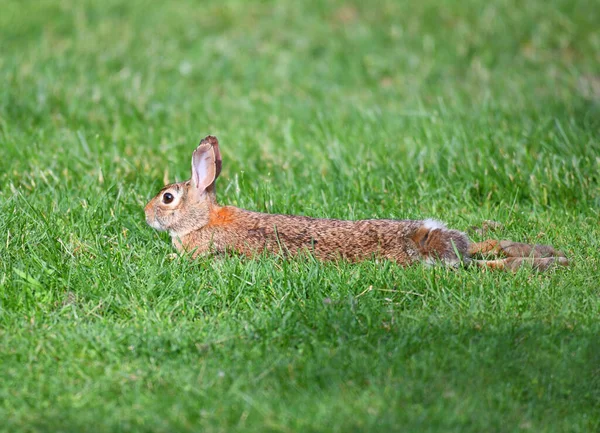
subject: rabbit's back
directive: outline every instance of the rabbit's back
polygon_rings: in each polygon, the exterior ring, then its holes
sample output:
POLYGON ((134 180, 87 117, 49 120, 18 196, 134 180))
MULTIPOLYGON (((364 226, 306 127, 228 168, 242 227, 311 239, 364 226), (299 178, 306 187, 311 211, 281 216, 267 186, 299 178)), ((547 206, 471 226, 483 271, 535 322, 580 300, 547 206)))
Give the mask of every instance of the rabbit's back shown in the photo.
POLYGON ((357 261, 380 256, 407 265, 420 260, 432 261, 439 260, 458 264, 462 255, 466 256, 468 241, 465 235, 460 232, 446 229, 442 224, 433 221, 376 219, 353 221, 313 218, 300 216, 258 213, 227 206, 213 209, 209 224, 183 237, 180 246, 187 250, 196 249, 196 254, 211 251, 224 252, 230 250, 247 255, 254 255, 263 251, 288 255, 294 255, 302 251, 309 252, 321 260, 343 259, 357 261))

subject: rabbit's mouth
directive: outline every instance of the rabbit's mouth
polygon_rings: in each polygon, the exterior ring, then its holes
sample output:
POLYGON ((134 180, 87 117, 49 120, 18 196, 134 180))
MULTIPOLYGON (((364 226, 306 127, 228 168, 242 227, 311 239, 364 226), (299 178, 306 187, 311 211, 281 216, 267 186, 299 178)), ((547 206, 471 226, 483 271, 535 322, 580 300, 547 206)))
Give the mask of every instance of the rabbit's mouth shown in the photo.
POLYGON ((156 216, 150 213, 146 213, 146 223, 151 227, 155 229, 160 231, 164 231, 166 229, 157 221, 156 216))
POLYGON ((165 231, 165 230, 156 219, 153 219, 147 218, 146 221, 149 226, 157 230, 161 231, 165 231))

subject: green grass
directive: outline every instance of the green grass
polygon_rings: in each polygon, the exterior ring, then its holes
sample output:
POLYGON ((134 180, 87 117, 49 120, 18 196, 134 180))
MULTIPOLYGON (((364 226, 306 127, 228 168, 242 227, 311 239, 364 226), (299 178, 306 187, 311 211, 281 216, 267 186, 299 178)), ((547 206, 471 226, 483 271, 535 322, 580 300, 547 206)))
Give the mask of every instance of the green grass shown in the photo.
POLYGON ((0 16, 0 408, 1 429, 12 432, 245 431, 591 432, 600 430, 600 9, 596 0, 402 1, 316 1, 44 2, 5 0, 0 16), (568 253, 573 267, 542 274, 523 269, 516 274, 420 267, 404 269, 387 262, 321 264, 307 257, 287 262, 277 258, 168 258, 173 251, 167 236, 145 226, 142 208, 164 182, 188 178, 191 150, 209 132, 220 138, 224 167, 217 187, 221 202, 255 210, 341 218, 438 218, 463 231, 489 218, 505 224, 496 237, 552 244, 568 253))

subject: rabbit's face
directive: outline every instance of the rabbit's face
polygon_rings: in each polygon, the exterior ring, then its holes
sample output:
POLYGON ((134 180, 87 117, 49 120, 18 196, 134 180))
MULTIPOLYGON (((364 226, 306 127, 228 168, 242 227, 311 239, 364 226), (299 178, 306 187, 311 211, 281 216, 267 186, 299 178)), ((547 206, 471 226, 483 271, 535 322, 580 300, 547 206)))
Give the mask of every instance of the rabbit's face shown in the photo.
POLYGON ((160 231, 170 230, 178 218, 176 217, 181 211, 185 189, 182 184, 177 183, 165 186, 145 207, 146 222, 152 227, 160 231))
POLYGON ((145 207, 146 222, 152 227, 161 231, 168 231, 173 236, 182 236, 193 230, 199 229, 208 224, 211 200, 208 194, 201 194, 199 198, 194 192, 190 181, 166 185, 145 207))

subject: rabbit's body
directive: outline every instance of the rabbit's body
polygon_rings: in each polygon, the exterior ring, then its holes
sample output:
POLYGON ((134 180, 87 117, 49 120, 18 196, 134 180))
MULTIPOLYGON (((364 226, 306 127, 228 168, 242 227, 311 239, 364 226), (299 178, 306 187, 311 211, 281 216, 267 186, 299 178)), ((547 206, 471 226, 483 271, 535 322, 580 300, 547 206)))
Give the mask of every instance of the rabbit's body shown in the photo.
POLYGON ((300 252, 308 252, 321 260, 342 259, 356 261, 377 257, 388 259, 407 265, 423 259, 429 262, 441 260, 449 264, 455 264, 468 255, 468 239, 463 233, 447 229, 437 221, 388 220, 378 219, 351 221, 332 219, 322 219, 300 216, 258 213, 229 206, 223 207, 215 206, 210 210, 208 224, 185 233, 172 233, 174 245, 181 250, 195 250, 194 254, 232 251, 251 256, 266 251, 277 254, 294 255, 300 252))
POLYGON ((235 252, 250 256, 267 252, 286 256, 306 252, 321 260, 343 259, 353 261, 375 258, 389 259, 403 265, 409 265, 419 261, 449 265, 473 262, 482 267, 516 269, 525 262, 543 270, 554 263, 567 264, 564 254, 555 251, 550 247, 491 240, 473 245, 463 232, 448 229, 440 222, 433 220, 393 220, 377 219, 354 221, 259 213, 228 206, 220 207, 216 202, 215 183, 221 169, 221 160, 217 138, 209 136, 202 140, 192 156, 192 175, 190 180, 165 186, 145 207, 146 220, 153 228, 169 231, 177 250, 191 252, 195 255, 213 252, 235 252), (480 253, 502 255, 507 259, 484 261, 471 259, 471 255, 480 253))

